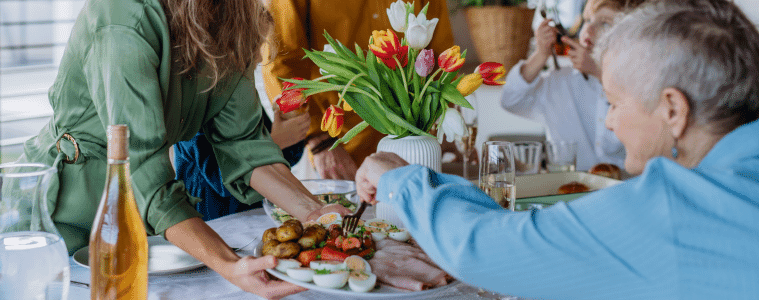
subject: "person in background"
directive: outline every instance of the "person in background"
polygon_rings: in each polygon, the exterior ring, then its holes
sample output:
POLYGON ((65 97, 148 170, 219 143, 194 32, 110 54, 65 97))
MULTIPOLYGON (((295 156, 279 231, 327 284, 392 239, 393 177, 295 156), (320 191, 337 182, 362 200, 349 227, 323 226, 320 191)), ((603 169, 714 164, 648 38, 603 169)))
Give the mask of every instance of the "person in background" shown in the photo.
POLYGON ((358 194, 363 201, 390 203, 424 251, 449 274, 465 282, 500 293, 535 299, 755 299, 759 293, 759 192, 759 31, 733 3, 727 0, 667 0, 648 3, 619 21, 596 48, 610 108, 605 123, 619 138, 627 150, 625 169, 640 176, 567 203, 559 202, 545 209, 522 212, 506 211, 468 181, 452 175, 439 174, 419 166, 409 166, 395 154, 381 153, 368 157, 357 173, 358 194))
MULTIPOLYGON (((263 64, 263 76, 269 98, 273 99, 282 92, 282 81, 278 78, 290 78, 297 77, 312 79, 320 77, 319 68, 308 60, 304 60, 304 48, 322 50, 327 41, 324 35, 325 30, 336 40, 351 48, 356 43, 365 50, 373 30, 386 30, 392 28, 386 12, 393 0, 380 0, 343 1, 335 0, 270 0, 269 9, 274 19, 274 33, 277 55, 263 64)), ((376 146, 383 135, 372 128, 367 128, 346 144, 342 144, 331 150, 327 150, 336 140, 320 130, 321 119, 325 110, 332 104, 336 104, 338 100, 337 92, 326 92, 310 96, 309 113, 311 117, 311 126, 306 141, 306 149, 312 156, 313 165, 321 178, 353 180, 358 166, 366 156, 376 151, 376 146)), ((449 14, 446 1, 440 0, 423 0, 414 2, 415 12, 419 12, 423 7, 429 3, 427 19, 439 18, 436 29, 428 48, 433 49, 436 56, 453 45, 453 36, 450 25, 449 14)), ((349 112, 344 115, 344 124, 341 135, 363 120, 355 113, 349 112)))
POLYGON ((347 213, 343 206, 324 206, 291 174, 278 146, 271 139, 262 121, 262 111, 253 82, 244 73, 260 59, 259 47, 266 42, 273 20, 259 1, 237 0, 93 0, 86 2, 74 25, 54 83, 48 94, 54 115, 49 124, 25 144, 21 162, 38 162, 56 167, 59 173, 51 180, 47 203, 51 217, 63 238, 70 254, 87 245, 93 220, 102 194, 107 166, 105 128, 112 124, 126 124, 130 131, 129 157, 134 195, 148 235, 161 234, 170 242, 192 255, 240 289, 269 298, 276 298, 303 290, 289 283, 269 281, 264 269, 275 267, 276 258, 239 257, 200 217, 194 206, 198 199, 190 196, 181 181, 174 180, 174 171, 170 162, 169 147, 179 141, 190 139, 202 130, 214 150, 225 185, 234 197, 248 204, 267 198, 300 220, 309 220, 331 211, 347 213))
POLYGON ((554 48, 559 33, 557 29, 549 25, 552 19, 546 19, 541 22, 535 33, 536 49, 526 61, 520 61, 508 73, 500 98, 502 107, 512 113, 535 120, 543 124, 550 139, 576 141, 577 145, 577 170, 585 171, 599 163, 610 163, 621 167, 625 157, 624 147, 611 131, 605 128, 603 122, 609 106, 601 84, 601 68, 591 57, 596 40, 612 25, 615 17, 642 4, 646 0, 588 0, 583 13, 584 24, 580 31, 579 42, 563 36, 562 41, 572 48, 567 53, 573 64, 573 68, 566 67, 541 73, 554 48))

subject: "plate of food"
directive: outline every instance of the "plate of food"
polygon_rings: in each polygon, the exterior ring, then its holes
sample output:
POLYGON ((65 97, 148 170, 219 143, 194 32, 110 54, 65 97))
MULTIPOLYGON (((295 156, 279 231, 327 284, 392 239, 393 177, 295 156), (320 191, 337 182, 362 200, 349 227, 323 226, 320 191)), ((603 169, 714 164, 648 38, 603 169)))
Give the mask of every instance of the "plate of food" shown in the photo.
POLYGON ((407 230, 390 225, 384 220, 374 219, 361 222, 356 231, 343 235, 339 217, 334 214, 324 214, 317 222, 303 225, 297 220, 287 220, 280 226, 266 230, 254 252, 254 256, 272 255, 278 258, 278 264, 276 268, 266 270, 273 276, 299 286, 326 293, 354 298, 401 298, 423 295, 436 292, 448 287, 452 278, 439 268, 414 244, 407 230))
MULTIPOLYGON (((354 212, 357 208, 358 200, 354 181, 342 180, 317 179, 312 180, 301 180, 302 184, 321 201, 327 204, 338 203, 354 212)), ((286 221, 294 218, 285 211, 269 201, 268 199, 263 199, 263 206, 264 210, 267 214, 277 225, 281 225, 286 221)))
MULTIPOLYGON (((148 242, 148 275, 163 275, 177 273, 195 269, 205 265, 178 247, 172 244, 160 236, 151 236, 147 238, 148 242)), ((73 258, 76 263, 86 268, 89 268, 89 258, 88 247, 84 247, 74 253, 73 258)))

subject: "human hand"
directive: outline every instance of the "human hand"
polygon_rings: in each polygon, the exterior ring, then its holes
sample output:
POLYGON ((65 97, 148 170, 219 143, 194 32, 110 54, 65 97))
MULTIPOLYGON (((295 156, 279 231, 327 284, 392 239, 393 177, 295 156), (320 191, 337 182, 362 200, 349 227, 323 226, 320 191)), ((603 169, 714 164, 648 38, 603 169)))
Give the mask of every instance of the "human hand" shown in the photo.
POLYGON ((366 158, 357 172, 355 182, 356 182, 357 192, 361 200, 373 204, 377 203, 376 197, 377 185, 379 180, 382 175, 391 170, 410 164, 394 153, 383 152, 379 152, 373 154, 366 158))
POLYGON ((570 58, 573 64, 573 67, 578 70, 584 74, 589 74, 594 76, 600 80, 601 76, 601 69, 591 55, 591 50, 587 48, 582 46, 579 42, 572 39, 568 37, 562 37, 562 41, 571 47, 567 54, 570 58))
POLYGON ((335 212, 343 216, 354 213, 351 210, 337 203, 332 203, 334 204, 329 204, 324 206, 319 209, 313 211, 306 217, 306 221, 315 221, 321 216, 328 213, 335 212))
POLYGON ((277 261, 275 257, 271 256, 265 256, 260 258, 256 258, 252 256, 246 256, 238 260, 235 264, 231 266, 231 271, 226 279, 245 291, 258 295, 267 299, 279 299, 289 295, 305 291, 306 289, 287 282, 271 279, 268 273, 266 273, 265 269, 273 268, 277 266, 277 261))
POLYGON ((549 25, 552 19, 544 19, 540 24, 535 33, 536 47, 536 52, 547 59, 551 55, 553 48, 553 46, 557 39, 558 33, 557 29, 549 25))
POLYGON ((334 150, 326 150, 313 155, 313 159, 314 165, 321 178, 326 179, 332 179, 351 180, 355 177, 357 169, 356 163, 353 160, 342 146, 338 145, 334 150))
POLYGON ((309 129, 310 123, 310 116, 307 112, 288 119, 285 118, 283 113, 279 109, 278 105, 273 105, 274 115, 271 132, 271 138, 282 150, 299 142, 305 138, 309 129))

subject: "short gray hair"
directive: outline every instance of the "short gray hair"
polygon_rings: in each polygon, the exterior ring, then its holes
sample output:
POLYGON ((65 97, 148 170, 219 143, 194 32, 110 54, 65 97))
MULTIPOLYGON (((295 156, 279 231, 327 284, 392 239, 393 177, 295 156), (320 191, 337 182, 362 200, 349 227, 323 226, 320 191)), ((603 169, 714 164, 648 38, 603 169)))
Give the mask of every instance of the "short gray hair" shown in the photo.
POLYGON ((647 4, 621 18, 601 39, 594 55, 602 64, 605 57, 613 57, 608 68, 614 81, 628 93, 641 99, 647 109, 652 110, 658 105, 659 95, 664 88, 674 87, 685 94, 691 107, 690 118, 698 124, 703 125, 715 132, 723 134, 759 118, 759 33, 752 23, 733 3, 726 0, 661 0, 647 4))

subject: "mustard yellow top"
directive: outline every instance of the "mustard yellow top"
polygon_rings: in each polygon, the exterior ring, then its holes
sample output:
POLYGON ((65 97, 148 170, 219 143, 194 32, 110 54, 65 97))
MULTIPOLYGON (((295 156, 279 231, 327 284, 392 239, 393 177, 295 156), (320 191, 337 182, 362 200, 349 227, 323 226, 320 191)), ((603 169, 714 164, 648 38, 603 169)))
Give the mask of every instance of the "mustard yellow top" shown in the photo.
MULTIPOLYGON (((385 30, 392 29, 385 10, 395 1, 387 0, 348 1, 342 0, 271 0, 269 8, 275 23, 275 44, 277 48, 277 55, 272 61, 264 63, 262 70, 267 94, 271 100, 281 93, 282 81, 277 78, 286 78, 299 77, 312 79, 320 77, 319 68, 309 60, 302 60, 305 54, 302 48, 322 50, 327 41, 323 34, 325 30, 334 38, 350 48, 357 43, 366 51, 373 30, 385 30)), ((434 50, 436 56, 454 44, 446 1, 436 0, 415 1, 415 14, 419 12, 430 1, 426 19, 439 18, 433 38, 428 48, 434 50)), ((365 157, 376 151, 377 144, 384 135, 371 128, 367 128, 348 143, 343 145, 358 166, 365 157)), ((319 133, 322 115, 330 104, 337 104, 338 98, 337 92, 329 92, 312 96, 309 106, 309 111, 312 117, 309 134, 319 133)), ((341 135, 363 120, 354 112, 346 112, 341 135)))

